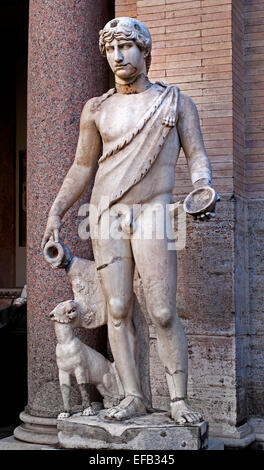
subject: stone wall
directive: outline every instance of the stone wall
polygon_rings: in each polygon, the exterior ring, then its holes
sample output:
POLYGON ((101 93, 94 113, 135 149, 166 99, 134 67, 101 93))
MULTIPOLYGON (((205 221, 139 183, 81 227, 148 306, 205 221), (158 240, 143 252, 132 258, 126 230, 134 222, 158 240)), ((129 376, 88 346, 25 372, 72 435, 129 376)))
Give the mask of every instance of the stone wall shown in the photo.
POLYGON ((263 384, 264 378, 264 343, 263 339, 264 328, 263 305, 264 278, 263 241, 264 173, 264 128, 263 124, 264 112, 264 89, 263 70, 264 44, 263 40, 264 28, 264 3, 256 0, 244 3, 244 61, 245 65, 244 86, 245 118, 246 127, 245 136, 246 171, 246 192, 248 199, 248 232, 249 242, 248 247, 249 281, 250 337, 249 335, 250 361, 248 368, 248 414, 263 416, 264 410, 263 384))
POLYGON ((264 42, 263 44, 264 26, 264 3, 259 0, 244 1, 244 90, 245 112, 246 129, 245 138, 246 168, 246 185, 247 197, 252 198, 264 198, 264 129, 263 125, 264 111, 264 89, 263 66, 264 42))
POLYGON ((235 318, 236 340, 236 369, 237 391, 237 418, 239 423, 248 416, 247 402, 248 366, 250 361, 249 338, 250 313, 249 308, 249 278, 248 274, 249 252, 248 217, 248 208, 247 199, 236 195, 235 226, 235 242, 234 265, 234 296, 235 318))
POLYGON ((249 238, 248 250, 249 268, 249 295, 250 323, 249 328, 250 334, 249 338, 250 358, 248 369, 248 414, 264 416, 264 399, 263 394, 264 372, 264 327, 263 304, 264 280, 264 252, 263 248, 264 230, 263 214, 264 204, 264 200, 251 200, 248 202, 249 238))

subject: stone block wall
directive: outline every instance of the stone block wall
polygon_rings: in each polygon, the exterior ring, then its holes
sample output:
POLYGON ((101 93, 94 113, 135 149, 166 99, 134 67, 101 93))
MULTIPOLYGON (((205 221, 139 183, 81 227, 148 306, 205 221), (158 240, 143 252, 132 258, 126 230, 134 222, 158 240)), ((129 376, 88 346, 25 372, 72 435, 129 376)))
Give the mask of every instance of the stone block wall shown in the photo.
POLYGON ((264 80, 263 73, 264 45, 263 41, 264 29, 264 5, 262 1, 258 0, 244 1, 244 88, 245 110, 245 124, 246 122, 245 137, 246 169, 246 185, 247 197, 251 199, 260 199, 264 198, 264 129, 263 125, 264 109, 264 80))
POLYGON ((264 368, 264 343, 263 339, 264 325, 264 307, 263 296, 264 288, 263 237, 264 177, 264 128, 263 124, 264 112, 264 80, 263 76, 264 64, 264 3, 258 0, 243 1, 244 35, 244 90, 245 140, 245 190, 247 199, 248 215, 248 249, 249 311, 249 343, 250 359, 248 367, 247 398, 248 413, 253 415, 264 416, 264 394, 263 390, 264 368))
POLYGON ((248 256, 249 262, 249 298, 250 320, 249 335, 250 360, 248 370, 248 410, 249 414, 253 415, 264 416, 264 394, 263 390, 264 376, 264 326, 263 303, 264 281, 264 252, 263 248, 264 230, 263 214, 264 206, 264 200, 251 200, 248 202, 249 226, 249 252, 248 256))

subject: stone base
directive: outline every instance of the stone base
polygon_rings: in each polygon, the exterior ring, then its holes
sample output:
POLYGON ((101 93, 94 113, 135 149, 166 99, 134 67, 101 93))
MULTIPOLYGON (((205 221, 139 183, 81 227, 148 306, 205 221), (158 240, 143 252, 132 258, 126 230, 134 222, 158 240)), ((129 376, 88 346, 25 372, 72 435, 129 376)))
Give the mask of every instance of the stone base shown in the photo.
POLYGON ((105 410, 102 410, 97 416, 85 417, 79 413, 65 420, 57 422, 59 446, 62 448, 73 449, 106 449, 145 450, 195 450, 206 449, 208 445, 208 423, 204 421, 195 425, 176 425, 167 413, 159 413, 157 412, 133 418, 125 421, 117 422, 107 420, 104 418, 105 410))
POLYGON ((224 443, 225 449, 241 449, 249 447, 254 442, 256 438, 254 430, 248 422, 238 427, 227 426, 223 425, 217 429, 217 427, 215 426, 211 428, 211 435, 213 438, 220 439, 224 443))
POLYGON ((56 418, 52 418, 38 417, 32 416, 25 412, 21 412, 19 417, 23 423, 14 430, 14 437, 19 440, 35 444, 55 445, 58 443, 57 430, 56 425, 57 421, 56 418))
POLYGON ((250 448, 254 449, 255 450, 264 450, 264 417, 260 417, 254 416, 250 418, 248 422, 252 429, 253 429, 255 436, 255 440, 252 444, 250 448))
POLYGON ((218 439, 210 438, 210 436, 208 442, 208 446, 207 450, 210 451, 224 451, 224 442, 222 440, 218 439))

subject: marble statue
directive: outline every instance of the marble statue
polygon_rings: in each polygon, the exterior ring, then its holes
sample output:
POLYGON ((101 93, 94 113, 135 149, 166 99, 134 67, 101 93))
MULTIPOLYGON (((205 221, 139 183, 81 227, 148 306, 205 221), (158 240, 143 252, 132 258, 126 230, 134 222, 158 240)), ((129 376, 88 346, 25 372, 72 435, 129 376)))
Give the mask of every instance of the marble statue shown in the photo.
MULTIPOLYGON (((151 61, 151 36, 146 26, 139 21, 131 18, 116 18, 107 23, 100 33, 99 45, 101 53, 106 57, 115 77, 115 87, 103 95, 88 100, 83 109, 80 121, 80 131, 75 159, 50 210, 42 245, 43 249, 48 242, 60 243, 61 218, 86 189, 96 173, 91 199, 90 230, 97 275, 104 296, 107 313, 108 335, 117 373, 124 392, 124 398, 116 405, 106 410, 106 419, 120 421, 146 412, 136 359, 137 347, 133 318, 133 280, 135 267, 142 281, 148 314, 156 328, 158 353, 165 370, 170 398, 172 419, 179 424, 196 423, 202 420, 200 413, 192 409, 187 400, 188 352, 185 334, 176 311, 177 256, 175 250, 167 250, 168 242, 174 239, 167 208, 172 201, 175 167, 181 146, 185 152, 194 189, 211 188, 211 167, 204 146, 197 109, 193 101, 176 87, 161 82, 151 83, 147 76, 151 61), (165 224, 162 238, 156 234, 165 224), (155 214, 155 225, 151 223, 155 214), (101 144, 103 150, 99 159, 101 144)), ((212 204, 196 214, 202 221, 214 215, 214 207, 217 197, 212 204)))
POLYGON ((96 414, 90 401, 89 395, 87 391, 87 384, 94 384, 104 399, 104 407, 108 408, 113 405, 119 403, 124 396, 123 388, 115 368, 115 364, 106 359, 103 355, 86 345, 75 336, 73 331, 74 323, 77 318, 78 325, 78 304, 71 300, 59 304, 54 308, 50 314, 51 319, 55 322, 55 330, 58 342, 56 349, 56 356, 59 373, 59 379, 64 407, 64 411, 58 415, 57 419, 65 419, 71 415, 70 402, 71 375, 74 375, 79 386, 83 408, 82 415, 89 416, 96 414))

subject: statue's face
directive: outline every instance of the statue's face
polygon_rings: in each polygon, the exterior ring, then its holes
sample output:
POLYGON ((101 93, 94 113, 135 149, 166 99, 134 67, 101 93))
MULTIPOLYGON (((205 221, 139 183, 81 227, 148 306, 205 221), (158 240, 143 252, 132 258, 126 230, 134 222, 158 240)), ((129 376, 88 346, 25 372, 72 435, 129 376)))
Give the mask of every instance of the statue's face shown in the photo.
POLYGON ((129 81, 137 76, 140 72, 146 71, 145 58, 145 52, 139 48, 133 40, 114 39, 110 42, 107 42, 105 46, 107 60, 116 78, 119 78, 126 81, 129 81))

